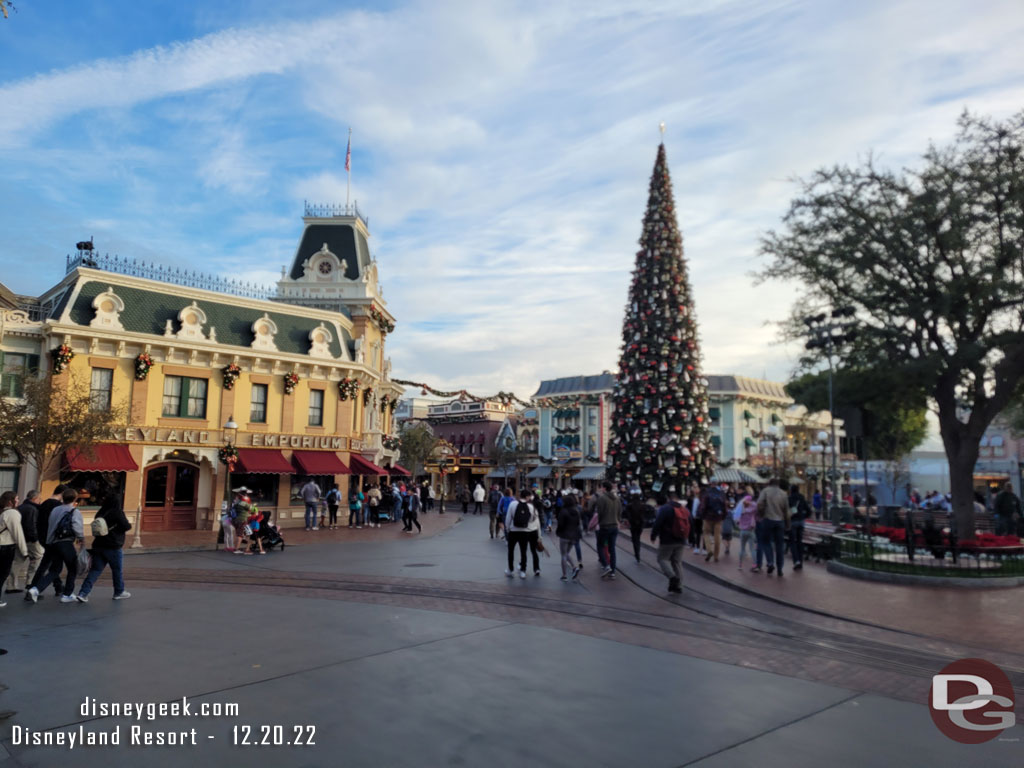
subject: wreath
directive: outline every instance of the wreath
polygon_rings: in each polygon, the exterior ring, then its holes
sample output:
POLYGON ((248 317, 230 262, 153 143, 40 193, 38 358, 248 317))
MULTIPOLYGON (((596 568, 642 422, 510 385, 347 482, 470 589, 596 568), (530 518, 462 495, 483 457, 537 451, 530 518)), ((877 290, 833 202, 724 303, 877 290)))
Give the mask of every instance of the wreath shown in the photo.
POLYGON ((401 441, 399 437, 395 436, 384 436, 382 439, 382 444, 385 449, 391 451, 400 449, 401 445, 401 441))
POLYGON ((370 310, 371 319, 377 324, 381 332, 382 336, 394 331, 395 327, 394 322, 390 321, 375 305, 371 305, 370 310))
POLYGON ((134 365, 134 375, 136 380, 141 381, 146 380, 150 371, 154 364, 152 357, 146 353, 141 353, 135 358, 134 365))
POLYGON ((231 390, 241 374, 241 369, 236 363, 230 363, 222 369, 223 379, 223 386, 225 390, 231 390))
POLYGON ((220 448, 218 452, 219 461, 224 464, 230 469, 232 469, 238 460, 238 449, 233 445, 229 443, 228 444, 220 448))
POLYGON ((293 393, 299 380, 298 374, 294 372, 283 374, 284 390, 284 394, 289 395, 293 393))
POLYGON ((364 405, 369 405, 372 401, 374 397, 374 392, 371 388, 366 388, 363 393, 363 399, 364 405))
POLYGON ((69 345, 63 344, 52 351, 53 361, 53 369, 55 374, 60 374, 67 368, 74 356, 74 353, 69 345))
POLYGON ((339 382, 339 398, 341 401, 345 401, 349 399, 354 399, 358 393, 360 386, 358 381, 352 378, 346 377, 339 382))

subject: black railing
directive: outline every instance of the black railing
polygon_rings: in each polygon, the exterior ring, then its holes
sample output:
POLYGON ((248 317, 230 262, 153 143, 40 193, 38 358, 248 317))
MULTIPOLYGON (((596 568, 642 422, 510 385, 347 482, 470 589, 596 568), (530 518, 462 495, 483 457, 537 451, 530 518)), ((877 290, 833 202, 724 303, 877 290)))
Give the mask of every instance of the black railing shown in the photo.
POLYGON ((918 534, 910 544, 893 542, 884 537, 867 537, 862 534, 849 533, 832 535, 833 557, 847 565, 874 571, 918 575, 984 578, 1024 576, 1024 546, 991 547, 965 546, 947 536, 926 540, 918 534))
POLYGON ((251 299, 270 300, 276 298, 276 288, 258 284, 204 273, 165 266, 117 256, 101 255, 91 252, 80 252, 74 256, 66 256, 66 274, 80 267, 100 270, 220 293, 224 293, 251 299))
POLYGON ((353 216, 359 218, 368 227, 368 218, 361 213, 356 203, 350 205, 332 204, 321 204, 304 201, 304 217, 329 218, 347 216, 353 216))

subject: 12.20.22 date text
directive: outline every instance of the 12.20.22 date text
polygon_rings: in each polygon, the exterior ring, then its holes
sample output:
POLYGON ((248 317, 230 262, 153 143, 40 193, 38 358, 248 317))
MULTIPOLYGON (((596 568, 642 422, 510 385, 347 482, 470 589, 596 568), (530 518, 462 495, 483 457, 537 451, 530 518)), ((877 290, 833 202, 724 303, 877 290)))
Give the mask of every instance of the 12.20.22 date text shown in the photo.
POLYGON ((311 725, 296 725, 289 727, 278 725, 234 725, 232 731, 233 745, 240 746, 315 746, 315 737, 316 727, 311 725))

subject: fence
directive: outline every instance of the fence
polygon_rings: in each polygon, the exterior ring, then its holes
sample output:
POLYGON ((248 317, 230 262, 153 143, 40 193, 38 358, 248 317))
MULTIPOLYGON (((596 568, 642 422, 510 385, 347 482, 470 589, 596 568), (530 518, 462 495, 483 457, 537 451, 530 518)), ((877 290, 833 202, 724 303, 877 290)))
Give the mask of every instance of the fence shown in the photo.
POLYGON ((883 536, 867 536, 853 533, 832 535, 833 557, 847 565, 874 571, 921 575, 986 578, 1024 576, 1024 545, 995 547, 963 546, 955 539, 936 531, 925 539, 925 534, 919 533, 904 543, 896 543, 883 536))

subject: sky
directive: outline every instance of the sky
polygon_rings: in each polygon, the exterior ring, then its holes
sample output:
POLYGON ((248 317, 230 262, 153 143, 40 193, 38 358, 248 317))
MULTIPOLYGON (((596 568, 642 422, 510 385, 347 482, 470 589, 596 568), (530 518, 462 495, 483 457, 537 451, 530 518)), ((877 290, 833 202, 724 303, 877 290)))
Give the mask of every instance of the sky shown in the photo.
POLYGON ((219 0, 215 3, 16 0, 16 12, 0 28, 0 280, 19 293, 38 294, 59 280, 76 241, 94 237, 98 251, 272 284, 292 260, 301 234, 303 201, 345 202, 344 148, 352 128, 352 194, 369 222, 387 304, 399 323, 387 346, 395 376, 486 395, 504 389, 529 397, 542 379, 616 370, 625 301, 662 121, 707 372, 787 380, 800 349, 778 343, 776 327, 799 294, 798 286, 755 282, 760 235, 779 224, 800 178, 822 166, 863 161, 870 152, 884 166, 914 165, 930 141, 947 141, 963 109, 1002 118, 1024 107, 1024 3, 960 1, 710 0, 347 3, 315 1, 219 0))

